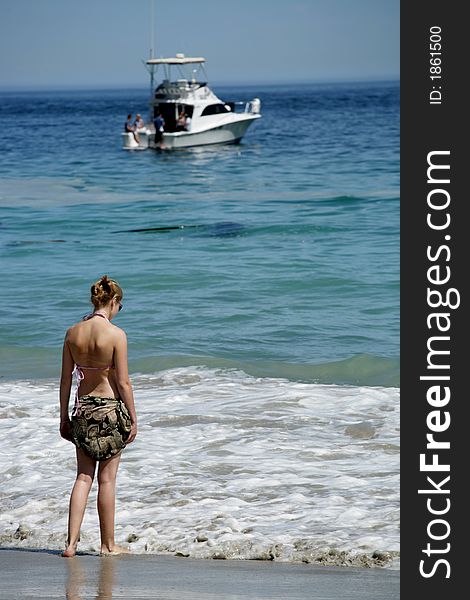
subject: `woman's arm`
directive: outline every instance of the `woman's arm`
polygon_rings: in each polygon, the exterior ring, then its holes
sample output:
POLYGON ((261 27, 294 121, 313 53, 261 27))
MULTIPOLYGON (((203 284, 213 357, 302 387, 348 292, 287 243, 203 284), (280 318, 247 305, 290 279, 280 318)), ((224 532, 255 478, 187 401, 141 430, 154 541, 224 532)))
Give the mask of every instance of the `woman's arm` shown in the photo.
POLYGON ((72 381, 72 374, 74 367, 74 363, 67 340, 67 334, 64 341, 62 356, 62 364, 60 384, 60 432, 62 437, 67 440, 71 441, 70 424, 68 412, 68 408, 72 381))
POLYGON ((137 420, 132 386, 130 382, 128 371, 127 337, 124 331, 119 329, 114 352, 114 362, 116 378, 116 382, 120 396, 127 407, 131 418, 132 425, 131 432, 126 443, 131 443, 135 438, 137 434, 137 420))

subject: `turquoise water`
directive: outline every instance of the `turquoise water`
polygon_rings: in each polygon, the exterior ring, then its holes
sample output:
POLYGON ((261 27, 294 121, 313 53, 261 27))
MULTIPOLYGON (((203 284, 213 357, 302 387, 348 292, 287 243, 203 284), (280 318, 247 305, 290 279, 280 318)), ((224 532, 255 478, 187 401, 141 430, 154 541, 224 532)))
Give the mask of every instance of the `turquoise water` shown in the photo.
POLYGON ((124 289, 124 309, 115 322, 128 333, 131 371, 147 373, 177 366, 199 365, 240 369, 255 376, 284 377, 292 380, 375 385, 398 385, 399 333, 399 88, 397 83, 229 88, 214 88, 226 100, 261 98, 263 118, 253 125, 240 145, 164 153, 122 151, 120 135, 127 111, 147 113, 147 90, 13 93, 1 93, 1 121, 15 120, 14 138, 3 136, 0 142, 0 245, 2 292, 0 311, 0 375, 9 378, 54 377, 60 370, 60 349, 65 329, 88 311, 89 285, 104 272, 117 279, 124 289), (162 228, 147 232, 129 232, 140 228, 162 228))

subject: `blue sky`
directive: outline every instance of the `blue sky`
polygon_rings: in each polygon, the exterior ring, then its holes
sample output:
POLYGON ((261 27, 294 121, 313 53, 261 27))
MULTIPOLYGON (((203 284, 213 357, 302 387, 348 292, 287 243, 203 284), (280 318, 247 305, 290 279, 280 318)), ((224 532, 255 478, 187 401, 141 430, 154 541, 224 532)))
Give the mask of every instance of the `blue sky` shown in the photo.
MULTIPOLYGON (((399 79, 399 0, 185 0, 171 1, 153 0, 154 14, 155 56, 171 56, 178 52, 206 57, 209 80, 217 83, 257 83, 399 79)), ((151 0, 0 0, 0 88, 143 86, 148 84, 148 75, 140 60, 148 58, 151 39, 151 0)))

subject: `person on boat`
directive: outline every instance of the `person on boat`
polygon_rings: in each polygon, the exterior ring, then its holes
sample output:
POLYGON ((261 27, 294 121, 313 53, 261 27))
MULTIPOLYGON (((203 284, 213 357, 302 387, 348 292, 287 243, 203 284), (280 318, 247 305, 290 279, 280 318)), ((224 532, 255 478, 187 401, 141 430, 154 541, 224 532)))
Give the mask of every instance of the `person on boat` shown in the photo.
POLYGON ((115 495, 116 476, 123 448, 134 441, 137 434, 137 421, 132 387, 128 374, 127 341, 125 332, 110 322, 122 308, 123 292, 118 283, 105 275, 91 286, 91 301, 95 310, 67 330, 63 346, 60 388, 60 433, 63 438, 74 443, 76 447, 77 475, 70 497, 67 544, 62 556, 71 557, 75 555, 87 501, 98 462, 98 509, 101 538, 101 553, 106 554, 128 552, 127 548, 118 546, 114 539, 115 495), (70 419, 68 406, 74 372, 77 380, 74 406, 70 419))
POLYGON ((181 110, 178 117, 176 126, 176 130, 179 131, 190 131, 191 125, 191 118, 186 114, 184 110, 181 110))
POLYGON ((136 131, 135 123, 132 122, 132 114, 128 114, 127 119, 126 123, 125 121, 124 131, 128 133, 132 133, 135 141, 139 144, 140 144, 140 139, 136 131))
POLYGON ((136 131, 145 127, 145 123, 140 114, 137 114, 134 122, 134 126, 136 131))
POLYGON ((186 130, 186 115, 183 109, 179 113, 178 118, 176 124, 176 130, 178 131, 182 131, 186 130))
POLYGON ((160 112, 159 111, 154 119, 155 131, 155 145, 158 146, 161 144, 163 138, 163 134, 165 125, 165 122, 160 112))

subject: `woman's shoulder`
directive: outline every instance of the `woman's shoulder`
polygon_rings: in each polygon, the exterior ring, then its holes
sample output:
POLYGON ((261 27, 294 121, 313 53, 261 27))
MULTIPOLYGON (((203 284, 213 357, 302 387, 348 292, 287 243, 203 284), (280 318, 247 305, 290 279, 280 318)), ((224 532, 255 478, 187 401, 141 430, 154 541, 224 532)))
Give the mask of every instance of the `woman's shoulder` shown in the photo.
POLYGON ((112 336, 112 343, 115 349, 119 348, 123 349, 127 347, 127 336, 124 330, 113 324, 111 324, 112 326, 111 332, 112 336))
POLYGON ((127 338, 125 331, 116 325, 112 323, 110 323, 112 332, 117 338, 124 340, 128 339, 127 338))
POLYGON ((70 326, 66 331, 66 339, 73 335, 77 330, 80 326, 82 322, 80 321, 81 322, 77 322, 70 326))

